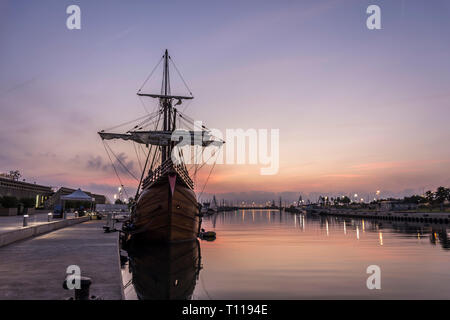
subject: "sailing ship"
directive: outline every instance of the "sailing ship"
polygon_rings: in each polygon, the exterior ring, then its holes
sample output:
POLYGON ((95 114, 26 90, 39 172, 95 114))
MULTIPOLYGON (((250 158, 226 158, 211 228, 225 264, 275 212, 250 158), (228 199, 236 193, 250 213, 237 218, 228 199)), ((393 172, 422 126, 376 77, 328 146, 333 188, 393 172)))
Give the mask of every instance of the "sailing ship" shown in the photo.
MULTIPOLYGON (((159 62, 164 62, 161 93, 144 93, 139 89, 137 96, 157 99, 159 102, 157 111, 142 118, 139 123, 124 133, 117 133, 100 131, 99 134, 103 141, 117 139, 132 141, 145 146, 149 149, 136 193, 135 199, 130 218, 123 226, 123 231, 126 237, 126 241, 162 242, 171 243, 198 239, 197 238, 201 230, 201 218, 200 207, 194 191, 194 183, 188 171, 181 151, 175 148, 181 139, 175 138, 173 134, 182 120, 195 125, 194 121, 177 109, 184 101, 194 99, 191 92, 187 95, 172 95, 170 85, 169 63, 171 59, 167 50, 159 62), (153 130, 147 130, 151 123, 156 125, 153 130), (173 151, 178 156, 177 161, 173 160, 173 151)), ((212 145, 220 146, 223 142, 222 140, 214 140, 205 126, 188 131, 188 145, 202 148, 212 145)), ((179 75, 178 69, 174 65, 179 75)))

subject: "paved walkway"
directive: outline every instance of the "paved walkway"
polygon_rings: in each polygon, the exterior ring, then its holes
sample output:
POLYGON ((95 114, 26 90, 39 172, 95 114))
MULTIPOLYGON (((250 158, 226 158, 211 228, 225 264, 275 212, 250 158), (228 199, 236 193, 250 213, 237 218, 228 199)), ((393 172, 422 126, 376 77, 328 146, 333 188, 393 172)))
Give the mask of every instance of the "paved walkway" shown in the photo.
MULTIPOLYGON (((16 216, 0 216, 0 233, 19 229, 23 228, 23 215, 16 216)), ((28 226, 38 225, 48 222, 48 213, 38 213, 40 214, 29 215, 28 220, 28 226)), ((67 218, 69 219, 75 217, 74 213, 67 213, 67 218)), ((52 221, 56 221, 60 219, 55 219, 52 221)))
POLYGON ((122 288, 121 273, 118 252, 118 233, 104 233, 102 227, 105 222, 99 219, 87 222, 55 231, 44 235, 19 242, 0 248, 0 300, 8 299, 51 300, 61 300, 73 296, 75 292, 62 289, 62 283, 66 276, 66 270, 69 265, 78 265, 81 270, 81 275, 92 278, 90 294, 100 297, 106 300, 117 300, 122 299, 122 288))

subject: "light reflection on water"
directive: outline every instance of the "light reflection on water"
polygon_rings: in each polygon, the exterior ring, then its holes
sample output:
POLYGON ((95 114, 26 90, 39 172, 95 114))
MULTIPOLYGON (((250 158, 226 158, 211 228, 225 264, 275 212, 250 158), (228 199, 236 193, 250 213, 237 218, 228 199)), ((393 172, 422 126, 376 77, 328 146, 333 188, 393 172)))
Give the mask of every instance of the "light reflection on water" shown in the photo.
MULTIPOLYGON (((179 262, 174 262, 175 257, 164 256, 173 270, 185 270, 173 277, 151 267, 141 268, 141 275, 147 273, 160 283, 165 283, 172 295, 189 299, 343 299, 426 299, 431 298, 450 299, 450 242, 447 225, 381 221, 304 215, 268 210, 241 210, 221 213, 203 219, 203 229, 217 231, 217 239, 213 242, 201 241, 198 255, 194 249, 189 252, 185 250, 189 263, 183 262, 186 268, 180 268, 179 262), (369 265, 378 265, 381 269, 381 290, 367 290, 366 283, 368 276, 366 270, 369 265), (179 286, 173 286, 175 280, 189 288, 180 295, 179 286), (196 267, 199 255, 201 268, 196 267)), ((128 288, 127 298, 132 298, 136 291, 128 288)), ((158 297, 145 292, 145 298, 158 297)), ((130 274, 125 269, 124 276, 130 278, 130 274)), ((150 254, 149 262, 155 260, 150 254)), ((160 253, 157 261, 162 261, 160 253)))

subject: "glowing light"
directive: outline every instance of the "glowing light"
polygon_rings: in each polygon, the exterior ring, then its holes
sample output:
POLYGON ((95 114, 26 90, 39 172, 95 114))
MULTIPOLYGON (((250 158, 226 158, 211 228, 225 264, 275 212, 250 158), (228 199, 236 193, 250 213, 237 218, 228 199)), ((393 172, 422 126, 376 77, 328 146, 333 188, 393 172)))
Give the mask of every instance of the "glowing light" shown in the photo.
POLYGON ((359 232, 359 228, 357 225, 356 230, 356 235, 358 241, 360 239, 359 232))
POLYGON ((379 241, 380 245, 383 245, 383 237, 382 232, 379 232, 379 241))

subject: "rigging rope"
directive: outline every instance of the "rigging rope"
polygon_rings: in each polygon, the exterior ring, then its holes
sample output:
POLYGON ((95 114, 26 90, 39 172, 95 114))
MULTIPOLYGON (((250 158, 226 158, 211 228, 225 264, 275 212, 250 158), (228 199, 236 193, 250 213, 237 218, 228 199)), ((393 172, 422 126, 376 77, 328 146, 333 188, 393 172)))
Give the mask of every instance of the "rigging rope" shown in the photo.
POLYGON ((204 185, 200 194, 198 198, 200 199, 208 182, 211 174, 216 164, 216 161, 215 161, 209 173, 204 185))
POLYGON ((165 56, 162 56, 158 63, 151 72, 142 85, 139 89, 138 92, 140 92, 147 82, 151 77, 158 67, 161 62, 163 61, 164 57, 165 56))
POLYGON ((115 126, 110 128, 105 129, 102 131, 109 131, 117 128, 120 127, 133 123, 139 120, 147 118, 150 115, 147 115, 140 117, 126 122, 115 126))
POLYGON ((144 102, 143 101, 142 97, 140 96, 138 96, 139 99, 144 109, 147 114, 150 114, 146 107, 144 102))
POLYGON ((143 171, 142 164, 141 165, 141 160, 138 154, 136 144, 138 144, 133 141, 133 144, 132 142, 134 149, 138 162, 141 172, 143 171))
POLYGON ((116 169, 113 161, 112 160, 110 155, 106 147, 104 140, 102 140, 103 145, 107 154, 109 159, 110 159, 112 165, 115 173, 119 181, 120 185, 123 189, 125 194, 126 194, 127 198, 129 198, 128 194, 124 186, 116 169))
POLYGON ((116 159, 123 167, 135 180, 139 181, 139 179, 137 179, 135 175, 124 165, 120 159, 112 150, 108 144, 104 144, 108 147, 109 150, 116 159))
POLYGON ((193 96, 193 95, 189 87, 181 74, 172 58, 169 55, 169 59, 172 63, 179 76, 183 82, 190 95, 193 96))
MULTIPOLYGON (((141 186, 147 166, 150 155, 153 148, 153 146, 152 144, 147 155, 145 165, 143 169, 141 169, 142 171, 137 190, 136 189, 135 201, 137 201, 137 200, 141 186)), ((160 112, 155 129, 156 129, 159 123, 161 117, 161 113, 160 112)), ((156 155, 156 151, 155 149, 155 153, 156 155)), ((152 165, 153 167, 153 162, 152 165)))

